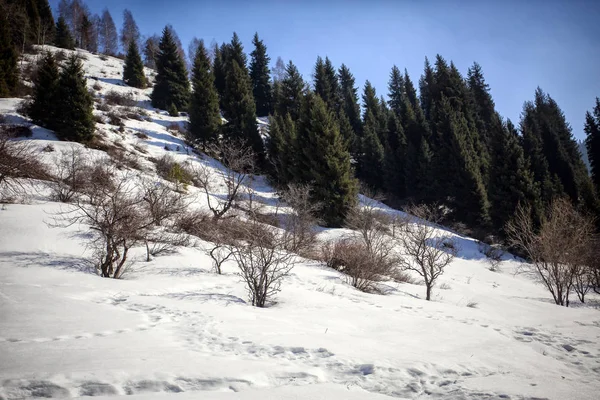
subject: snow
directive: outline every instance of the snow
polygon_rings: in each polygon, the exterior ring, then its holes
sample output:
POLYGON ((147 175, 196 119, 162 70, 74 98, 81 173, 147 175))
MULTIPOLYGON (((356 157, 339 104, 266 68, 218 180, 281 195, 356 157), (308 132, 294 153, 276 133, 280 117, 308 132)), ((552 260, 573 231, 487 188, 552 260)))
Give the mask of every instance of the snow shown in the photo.
MULTIPOLYGON (((597 399, 600 388, 600 330, 599 297, 592 295, 586 304, 567 308, 554 306, 547 291, 528 276, 516 273, 521 262, 507 255, 496 273, 491 271, 475 240, 454 234, 460 248, 459 255, 440 278, 430 302, 424 301, 424 285, 385 282, 385 295, 365 294, 349 286, 342 275, 315 261, 304 260, 294 268, 272 307, 261 309, 248 305, 244 284, 236 274, 236 266, 229 260, 224 266, 224 275, 212 274, 210 258, 199 248, 179 248, 177 252, 144 262, 143 249, 135 249, 136 263, 122 280, 101 279, 88 269, 85 239, 88 227, 51 228, 52 216, 66 207, 39 195, 26 204, 9 204, 0 208, 0 400, 43 397, 70 398, 97 396, 107 399, 129 394, 131 399, 376 399, 597 399)), ((193 154, 182 139, 166 128, 172 123, 184 123, 186 117, 171 117, 149 106, 149 91, 124 87, 120 79, 122 61, 109 57, 106 61, 86 52, 86 75, 100 77, 101 93, 111 90, 130 91, 149 114, 145 121, 126 120, 123 134, 108 124, 98 124, 107 141, 117 142, 145 162, 147 175, 158 181, 147 158, 170 154, 181 162, 204 162, 213 169, 217 196, 222 186, 219 162, 193 154), (137 131, 149 135, 147 141, 134 135, 137 131)), ((36 126, 34 136, 28 140, 40 149, 51 143, 56 151, 39 155, 48 163, 59 151, 75 144, 57 141, 51 132, 36 126)), ((269 208, 276 205, 276 194, 263 177, 256 177, 253 187, 269 208)), ((18 99, 0 99, 0 112, 16 123, 30 123, 16 112, 18 99)), ((343 229, 321 229, 321 238, 336 238, 349 233, 343 229)), ((105 157, 104 152, 86 149, 91 157, 105 157)), ((193 206, 204 207, 203 196, 193 206)), ((398 212, 381 205, 385 212, 398 212)))

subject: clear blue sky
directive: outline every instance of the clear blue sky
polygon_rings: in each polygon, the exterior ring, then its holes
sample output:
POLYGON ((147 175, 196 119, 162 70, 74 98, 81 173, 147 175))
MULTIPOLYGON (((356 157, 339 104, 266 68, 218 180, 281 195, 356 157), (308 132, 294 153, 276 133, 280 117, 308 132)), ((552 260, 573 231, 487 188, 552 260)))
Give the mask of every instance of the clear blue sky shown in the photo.
MULTIPOLYGON (((537 85, 550 94, 562 108, 578 139, 584 138, 583 127, 585 112, 593 107, 596 96, 600 97, 600 1, 568 0, 440 0, 436 1, 400 0, 346 0, 256 0, 167 1, 143 0, 86 0, 92 12, 100 13, 107 6, 120 30, 123 8, 130 8, 143 35, 158 34, 167 23, 172 24, 180 37, 186 50, 191 37, 203 38, 208 45, 214 38, 217 42, 229 41, 234 30, 238 33, 248 54, 252 49, 251 40, 255 30, 264 41, 273 64, 278 56, 295 63, 305 78, 309 80, 317 55, 328 56, 337 67, 344 62, 355 76, 360 87, 367 78, 374 84, 379 94, 386 94, 389 71, 394 64, 407 69, 416 85, 422 72, 425 55, 433 59, 437 53, 454 62, 464 75, 474 60, 481 64, 499 113, 517 123, 524 100, 531 99, 537 85)), ((50 0, 55 10, 59 0, 50 0)))

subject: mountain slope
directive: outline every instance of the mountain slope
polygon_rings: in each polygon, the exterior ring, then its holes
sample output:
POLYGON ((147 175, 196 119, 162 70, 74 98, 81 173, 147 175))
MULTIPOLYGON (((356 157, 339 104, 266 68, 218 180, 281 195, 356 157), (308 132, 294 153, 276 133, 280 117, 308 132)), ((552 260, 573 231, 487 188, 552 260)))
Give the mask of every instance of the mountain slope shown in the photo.
MULTIPOLYGON (((460 247, 458 256, 440 278, 431 302, 424 301, 424 285, 385 282, 385 295, 365 294, 348 285, 343 275, 315 261, 302 260, 285 281, 273 307, 261 309, 249 306, 246 291, 233 260, 225 263, 223 276, 211 273, 211 261, 204 251, 211 244, 200 241, 197 247, 184 247, 146 263, 144 248, 133 249, 135 263, 122 280, 100 279, 82 260, 91 254, 85 243, 87 227, 76 225, 66 228, 52 228, 52 216, 69 206, 49 201, 45 186, 41 184, 27 204, 7 204, 0 213, 0 399, 47 397, 62 398, 127 395, 132 398, 275 399, 435 399, 596 399, 600 388, 600 331, 599 296, 589 296, 588 305, 568 308, 554 306, 548 293, 530 277, 518 273, 520 261, 506 256, 498 272, 493 273, 474 239, 454 235, 460 247)), ((118 105, 94 112, 108 123, 110 112, 142 114, 142 120, 124 118, 122 133, 117 125, 97 124, 104 144, 121 147, 135 158, 147 177, 160 182, 151 160, 169 154, 180 162, 208 164, 217 188, 224 191, 219 162, 194 154, 171 126, 184 124, 186 117, 171 117, 149 106, 149 91, 125 87, 121 81, 122 61, 84 53, 89 87, 102 97, 112 90, 131 94, 137 105, 128 110, 118 105)), ((74 144, 56 141, 51 132, 36 126, 29 141, 38 149, 40 159, 51 165, 54 155, 74 144), (54 152, 41 152, 50 144, 54 152)), ((253 188, 268 210, 275 208, 276 193, 261 176, 255 178, 253 188)), ((0 111, 9 122, 29 123, 16 111, 18 100, 0 98, 0 111)), ((320 239, 338 238, 348 233, 346 229, 321 229, 320 239)), ((101 150, 82 149, 100 161, 106 154, 101 150)), ((193 206, 205 208, 205 199, 200 195, 193 206)), ((379 204, 385 212, 397 212, 379 204)))

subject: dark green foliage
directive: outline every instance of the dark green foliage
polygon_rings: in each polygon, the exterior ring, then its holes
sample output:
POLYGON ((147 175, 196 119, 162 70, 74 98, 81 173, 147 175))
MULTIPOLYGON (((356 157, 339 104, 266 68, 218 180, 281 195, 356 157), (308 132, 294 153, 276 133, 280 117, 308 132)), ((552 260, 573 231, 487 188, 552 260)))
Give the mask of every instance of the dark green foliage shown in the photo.
POLYGON ((130 41, 128 51, 125 59, 123 75, 123 80, 127 85, 138 88, 144 88, 148 85, 144 73, 144 68, 142 60, 135 41, 130 41))
POLYGON ((296 160, 295 156, 297 143, 296 142, 296 135, 295 124, 289 114, 284 118, 276 114, 271 117, 271 122, 269 132, 269 139, 267 148, 269 161, 269 173, 271 180, 277 184, 277 186, 282 187, 294 181, 294 174, 296 166, 296 160))
POLYGON ((404 131, 397 116, 392 112, 388 112, 387 131, 388 140, 384 152, 384 172, 385 186, 386 190, 397 198, 402 199, 406 197, 405 169, 407 145, 404 131))
POLYGON ((75 45, 75 41, 66 22, 62 16, 58 18, 56 26, 56 30, 54 42, 55 46, 67 49, 74 49, 75 45))
POLYGON ((37 124, 49 129, 54 129, 56 125, 56 108, 59 99, 56 98, 58 88, 59 74, 58 66, 54 57, 51 53, 46 53, 42 59, 38 63, 37 69, 33 83, 34 87, 33 101, 29 107, 28 113, 31 119, 37 124))
POLYGON ((390 74, 390 78, 388 84, 388 95, 389 99, 388 103, 390 108, 395 114, 398 117, 400 117, 404 101, 404 80, 403 76, 398 68, 394 65, 390 74))
MULTIPOLYGON (((343 63, 338 71, 338 78, 340 85, 340 96, 341 106, 355 134, 356 135, 360 135, 362 125, 358 95, 358 90, 355 85, 355 78, 347 67, 343 63)), ((350 151, 356 152, 355 147, 350 151)))
POLYGON ((214 83, 214 76, 211 69, 211 65, 208 53, 202 41, 200 43, 197 49, 192 72, 192 81, 193 91, 191 97, 189 110, 190 126, 190 132, 193 138, 203 146, 217 139, 219 129, 221 125, 221 119, 219 107, 218 96, 214 83))
POLYGON ((226 87, 223 111, 225 119, 227 119, 227 134, 230 138, 244 141, 251 147, 259 159, 259 163, 264 160, 264 146, 257 127, 254 99, 252 95, 250 81, 247 71, 239 65, 236 60, 232 60, 230 69, 228 72, 226 80, 226 87))
POLYGON ((250 71, 250 76, 252 83, 252 88, 254 100, 255 100, 257 116, 268 116, 272 111, 272 90, 270 80, 270 72, 269 65, 270 59, 266 52, 266 47, 261 39, 260 40, 256 32, 253 39, 253 42, 255 48, 251 54, 250 71))
POLYGON ((384 148, 380 141, 377 133, 379 128, 379 124, 372 112, 368 109, 363 126, 362 147, 362 151, 359 166, 358 177, 373 190, 378 191, 383 188, 384 178, 383 174, 384 156, 384 148))
POLYGON ((314 81, 315 93, 323 99, 330 110, 337 112, 340 106, 340 101, 339 97, 340 93, 340 88, 335 69, 327 56, 325 61, 320 57, 318 57, 314 70, 314 81))
POLYGON ((574 204, 583 204, 590 210, 597 211, 598 206, 593 187, 570 127, 566 121, 564 115, 554 100, 538 88, 536 92, 534 102, 526 102, 522 116, 521 127, 525 152, 530 157, 535 179, 542 187, 542 198, 544 203, 548 203, 556 196, 567 195, 574 204))
POLYGON ((93 116, 93 100, 86 86, 86 81, 80 60, 74 55, 68 59, 59 77, 56 99, 56 119, 55 130, 58 137, 64 140, 82 142, 88 142, 92 137, 94 132, 95 124, 93 116))
POLYGON ((586 114, 585 131, 587 136, 585 142, 591 169, 592 180, 596 190, 597 195, 600 196, 600 99, 596 97, 596 104, 593 110, 593 113, 587 112, 586 114))
POLYGON ((492 158, 489 187, 489 198, 491 203, 490 216, 494 228, 501 230, 514 215, 515 210, 519 204, 531 207, 538 220, 541 212, 540 193, 539 188, 535 181, 522 147, 519 142, 519 138, 516 130, 509 120, 503 127, 499 116, 495 115, 494 119, 501 129, 493 129, 494 135, 490 139, 492 158))
POLYGON ((159 52, 156 62, 157 75, 153 91, 151 96, 152 102, 152 106, 161 109, 166 109, 172 105, 179 110, 183 110, 187 109, 189 98, 189 84, 185 64, 178 51, 177 45, 169 28, 165 26, 159 46, 159 52))
POLYGON ((298 151, 302 152, 297 169, 303 175, 299 181, 312 184, 311 199, 321 205, 319 216, 329 227, 338 227, 343 224, 346 214, 356 202, 357 188, 357 183, 354 178, 349 155, 333 114, 319 96, 310 95, 303 102, 301 121, 298 130, 298 151))
POLYGON ((172 103, 167 107, 167 111, 170 116, 175 117, 179 116, 179 111, 174 103, 172 103))
POLYGON ((215 86, 219 97, 220 103, 219 103, 222 109, 222 101, 225 95, 226 79, 226 74, 227 74, 222 54, 224 49, 226 45, 224 43, 220 48, 216 43, 213 49, 214 54, 212 71, 213 71, 215 86))
POLYGON ((18 72, 17 63, 18 55, 12 43, 9 26, 9 22, 6 16, 0 16, 0 97, 8 97, 13 94, 18 84, 18 72))
POLYGON ((285 75, 281 83, 280 95, 276 100, 276 112, 282 115, 290 114, 292 120, 297 121, 299 117, 304 90, 304 82, 296 66, 290 61, 286 67, 285 75))

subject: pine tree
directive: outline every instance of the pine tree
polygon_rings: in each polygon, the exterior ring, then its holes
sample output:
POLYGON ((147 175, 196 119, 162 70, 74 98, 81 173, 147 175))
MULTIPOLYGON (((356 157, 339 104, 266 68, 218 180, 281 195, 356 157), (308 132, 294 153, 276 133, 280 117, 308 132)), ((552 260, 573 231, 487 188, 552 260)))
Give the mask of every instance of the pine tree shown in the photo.
POLYGON ((270 59, 266 52, 266 47, 261 39, 260 40, 256 32, 252 40, 255 48, 251 54, 250 71, 250 76, 252 83, 252 87, 253 95, 256 106, 256 110, 257 116, 263 117, 269 115, 272 111, 272 89, 270 81, 270 74, 269 65, 270 59))
POLYGON ((227 122, 227 135, 231 138, 238 139, 246 142, 253 150, 257 156, 260 165, 264 160, 264 145, 261 137, 258 131, 256 119, 255 105, 251 90, 250 80, 247 71, 241 67, 235 59, 231 59, 231 64, 226 79, 226 85, 223 114, 227 122))
POLYGON ((296 164, 295 160, 296 140, 296 136, 295 123, 288 114, 283 118, 278 114, 271 116, 271 122, 269 130, 269 139, 267 147, 269 162, 269 174, 272 180, 278 187, 282 187, 294 181, 294 175, 296 164))
POLYGON ((211 69, 211 65, 208 53, 204 45, 203 41, 200 41, 198 47, 195 52, 196 56, 194 62, 192 73, 192 82, 193 90, 189 107, 190 131, 193 138, 203 146, 217 139, 219 129, 221 125, 221 119, 219 107, 218 96, 214 83, 214 76, 211 69))
POLYGON ((157 73, 154 88, 151 97, 153 107, 162 109, 166 109, 172 106, 179 110, 186 110, 189 99, 189 85, 186 68, 184 62, 179 53, 171 31, 168 27, 165 27, 161 39, 159 46, 159 53, 156 60, 157 68, 157 73))
POLYGON ((90 140, 94 134, 95 124, 93 116, 93 99, 87 89, 86 80, 84 76, 83 67, 77 56, 73 55, 67 61, 60 75, 58 83, 58 88, 56 96, 56 120, 55 131, 58 137, 64 140, 82 142, 86 142, 90 140))
POLYGON ((384 150, 384 185, 387 191, 393 194, 396 198, 403 199, 406 195, 406 186, 405 179, 406 173, 405 169, 407 145, 406 140, 406 136, 398 118, 394 112, 388 112, 387 127, 387 135, 388 137, 387 144, 384 150))
POLYGON ((145 88, 147 84, 146 78, 144 74, 144 70, 143 63, 136 44, 131 40, 125 60, 123 75, 123 80, 127 85, 138 88, 145 88))
POLYGON ((388 103, 390 108, 398 118, 400 118, 404 101, 404 78, 397 66, 394 65, 390 74, 390 78, 388 84, 388 96, 389 100, 388 103))
POLYGON ((321 205, 319 216, 327 226, 338 227, 343 224, 346 214, 356 202, 357 188, 357 183, 353 176, 350 157, 340 133, 333 114, 327 107, 324 101, 318 95, 310 95, 304 101, 298 135, 298 150, 302 152, 302 157, 297 168, 303 172, 303 181, 312 184, 311 199, 321 205))
POLYGON ((297 121, 299 118, 304 89, 304 82, 296 66, 290 60, 286 68, 285 76, 281 83, 281 95, 279 99, 277 99, 276 110, 280 115, 290 114, 292 120, 297 121))
POLYGON ((360 135, 362 125, 358 95, 358 90, 355 85, 355 78, 348 68, 343 63, 338 71, 338 78, 340 85, 340 97, 343 109, 355 134, 360 135))
POLYGON ((335 69, 327 56, 325 61, 320 57, 318 57, 314 69, 314 81, 315 93, 321 97, 332 111, 338 112, 340 105, 339 95, 340 89, 335 69))
POLYGON ((490 138, 492 159, 490 175, 489 196, 491 205, 490 210, 491 222, 496 229, 501 230, 513 216, 518 204, 532 206, 533 213, 539 217, 541 209, 539 186, 536 184, 523 150, 520 144, 517 132, 510 120, 502 127, 499 115, 494 115, 495 123, 501 125, 500 129, 493 129, 494 136, 490 138))
POLYGON ((7 16, 0 16, 0 97, 8 97, 12 95, 18 84, 18 72, 17 63, 18 55, 12 43, 7 16))
POLYGON ((221 110, 223 107, 223 102, 225 94, 226 80, 227 70, 226 72, 223 56, 224 51, 226 45, 223 43, 220 48, 217 44, 213 50, 214 54, 212 69, 214 77, 215 87, 217 91, 219 98, 219 103, 221 110))
POLYGON ((373 190, 378 191, 383 188, 384 178, 383 174, 384 156, 384 148, 378 136, 379 124, 371 110, 367 110, 363 127, 362 148, 362 152, 359 165, 358 177, 373 190))
POLYGON ((595 186, 597 195, 600 196, 600 99, 596 97, 596 104, 594 108, 593 113, 587 112, 586 113, 585 131, 587 136, 585 142, 591 169, 592 180, 595 186))
POLYGON ((56 31, 54 43, 57 47, 60 47, 66 49, 74 49, 75 45, 74 39, 67 24, 65 20, 61 15, 58 19, 56 27, 56 31))
POLYGON ((55 129, 58 116, 56 110, 59 100, 57 96, 59 76, 59 71, 57 63, 52 53, 46 53, 37 65, 37 69, 33 83, 33 100, 31 104, 28 108, 28 115, 35 123, 49 129, 55 129))

